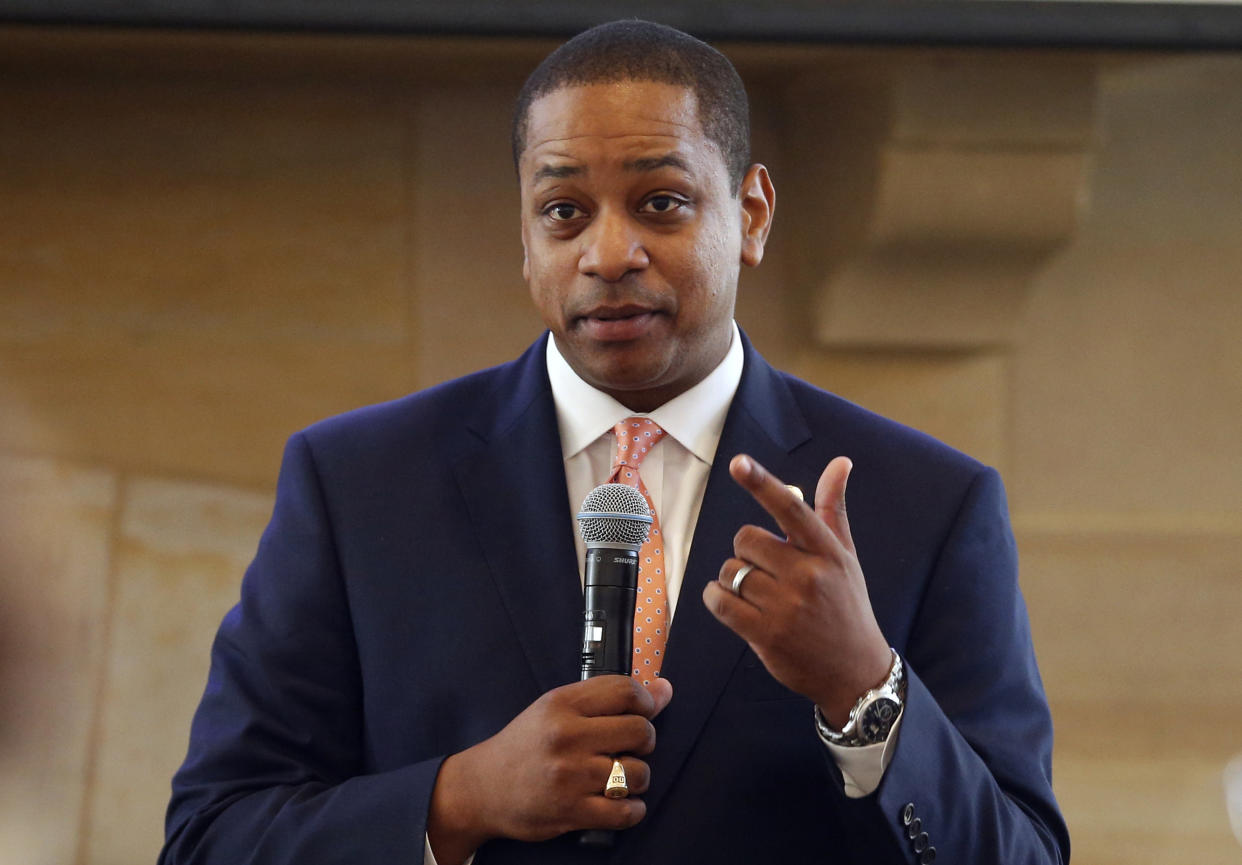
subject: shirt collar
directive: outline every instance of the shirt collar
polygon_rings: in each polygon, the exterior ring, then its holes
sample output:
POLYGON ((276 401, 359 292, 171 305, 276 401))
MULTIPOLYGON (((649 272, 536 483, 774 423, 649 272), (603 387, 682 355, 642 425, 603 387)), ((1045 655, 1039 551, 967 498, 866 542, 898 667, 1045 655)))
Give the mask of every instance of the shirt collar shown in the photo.
POLYGON ((607 394, 594 388, 579 377, 560 353, 552 337, 547 340, 546 363, 557 415, 564 460, 571 458, 600 437, 619 421, 634 415, 649 417, 701 461, 710 464, 714 458, 728 410, 741 378, 744 357, 737 325, 733 322, 731 343, 725 357, 709 375, 690 389, 649 413, 635 413, 607 394))

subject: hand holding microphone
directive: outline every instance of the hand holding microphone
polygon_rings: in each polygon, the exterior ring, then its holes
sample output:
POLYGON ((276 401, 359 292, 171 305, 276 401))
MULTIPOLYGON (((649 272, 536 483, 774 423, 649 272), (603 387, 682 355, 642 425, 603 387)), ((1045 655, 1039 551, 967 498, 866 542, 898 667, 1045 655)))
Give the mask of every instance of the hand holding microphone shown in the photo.
MULTIPOLYGON (((655 747, 655 730, 650 721, 670 702, 672 689, 663 678, 646 688, 629 676, 638 554, 651 518, 642 495, 626 485, 605 484, 592 491, 585 499, 578 523, 586 543, 581 681, 553 689, 535 701, 494 736, 445 760, 434 787, 427 832, 436 859, 444 865, 460 862, 490 839, 503 837, 536 842, 577 830, 621 830, 637 824, 647 813, 641 796, 648 788, 651 773, 643 758, 655 747), (616 761, 622 764, 629 797, 616 799, 606 794, 616 761)), ((610 833, 587 833, 588 841, 599 842, 610 833)))

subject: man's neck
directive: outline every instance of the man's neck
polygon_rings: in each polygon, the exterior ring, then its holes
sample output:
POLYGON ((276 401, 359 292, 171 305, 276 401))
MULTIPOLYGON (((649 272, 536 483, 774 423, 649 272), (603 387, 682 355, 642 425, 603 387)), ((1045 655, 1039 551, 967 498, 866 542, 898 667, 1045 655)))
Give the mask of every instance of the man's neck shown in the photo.
POLYGON ((709 462, 714 453, 728 408, 739 383, 744 362, 740 334, 734 325, 730 346, 723 360, 694 386, 644 411, 622 401, 613 395, 594 387, 577 375, 557 349, 554 341, 549 340, 546 360, 566 459, 577 452, 615 423, 634 413, 648 414, 684 446, 709 462))

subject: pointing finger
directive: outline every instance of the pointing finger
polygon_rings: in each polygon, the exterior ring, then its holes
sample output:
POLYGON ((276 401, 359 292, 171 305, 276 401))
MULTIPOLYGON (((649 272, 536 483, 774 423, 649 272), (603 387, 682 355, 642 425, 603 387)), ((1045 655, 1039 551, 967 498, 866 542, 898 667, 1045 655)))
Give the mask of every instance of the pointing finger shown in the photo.
POLYGON ((803 500, 800 494, 788 487, 747 454, 739 454, 730 461, 730 472, 735 481, 750 493, 756 500, 774 519, 793 545, 802 550, 821 553, 831 552, 835 543, 825 524, 803 500))

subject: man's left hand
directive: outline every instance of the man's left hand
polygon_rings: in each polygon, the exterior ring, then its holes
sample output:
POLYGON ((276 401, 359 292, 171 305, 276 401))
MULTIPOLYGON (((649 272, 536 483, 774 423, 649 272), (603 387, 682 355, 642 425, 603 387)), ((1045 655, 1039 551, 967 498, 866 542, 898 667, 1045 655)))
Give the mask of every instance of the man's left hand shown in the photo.
POLYGON ((747 455, 737 455, 730 463, 730 474, 775 520, 786 538, 754 525, 743 526, 734 537, 734 558, 724 561, 718 579, 706 585, 703 595, 706 606, 717 619, 744 639, 777 681, 816 702, 830 724, 840 730, 859 697, 885 679, 891 664, 891 652, 874 616, 851 534, 845 506, 845 487, 853 462, 840 456, 828 463, 817 484, 814 510, 797 494, 747 455), (730 589, 735 573, 747 563, 754 565, 737 596, 730 589))

